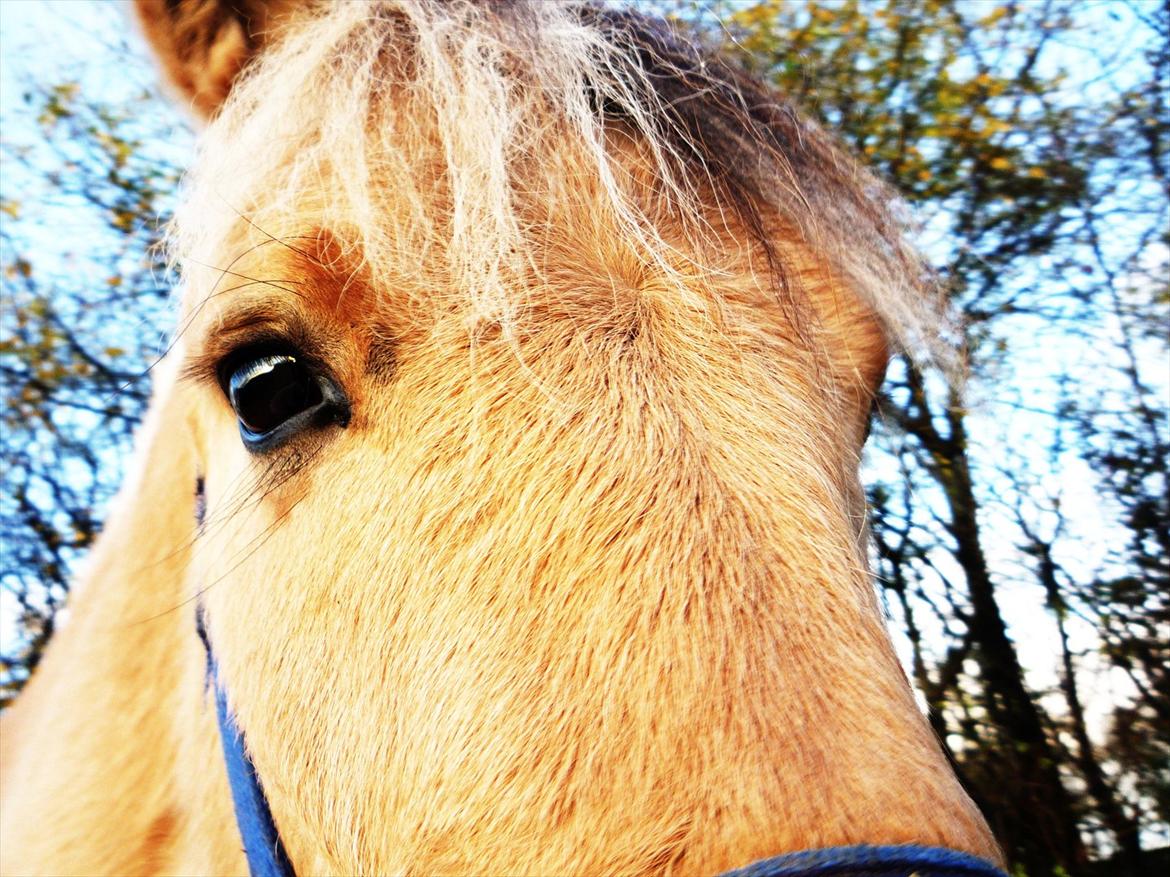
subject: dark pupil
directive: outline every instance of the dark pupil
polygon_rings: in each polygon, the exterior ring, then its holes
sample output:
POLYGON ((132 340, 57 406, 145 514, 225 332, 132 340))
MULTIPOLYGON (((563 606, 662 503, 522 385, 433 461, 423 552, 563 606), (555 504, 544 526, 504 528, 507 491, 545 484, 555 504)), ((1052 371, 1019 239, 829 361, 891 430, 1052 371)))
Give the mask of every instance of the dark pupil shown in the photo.
POLYGON ((237 369, 231 377, 230 390, 231 400, 240 420, 248 430, 259 435, 268 433, 297 414, 321 403, 322 397, 320 388, 310 372, 292 357, 274 356, 252 361, 237 369))

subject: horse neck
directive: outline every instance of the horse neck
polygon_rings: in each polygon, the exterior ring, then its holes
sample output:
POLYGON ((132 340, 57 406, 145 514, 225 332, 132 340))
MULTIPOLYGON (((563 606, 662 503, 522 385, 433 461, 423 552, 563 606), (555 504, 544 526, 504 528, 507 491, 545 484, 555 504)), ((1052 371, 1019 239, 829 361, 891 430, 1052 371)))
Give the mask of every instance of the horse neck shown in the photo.
POLYGON ((171 392, 160 393, 139 435, 135 469, 115 501, 105 529, 71 595, 68 615, 24 692, 3 720, 3 873, 159 873, 181 868, 202 873, 244 871, 219 754, 214 710, 203 695, 203 659, 182 587, 192 533, 191 503, 195 472, 171 392))

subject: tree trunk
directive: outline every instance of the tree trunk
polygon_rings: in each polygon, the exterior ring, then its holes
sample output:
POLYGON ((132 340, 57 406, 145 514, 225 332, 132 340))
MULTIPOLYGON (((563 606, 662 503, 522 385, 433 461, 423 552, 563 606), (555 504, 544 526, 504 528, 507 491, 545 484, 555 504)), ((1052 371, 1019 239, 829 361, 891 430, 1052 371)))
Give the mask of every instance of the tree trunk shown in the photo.
POLYGON ((993 818, 1009 848, 1020 852, 1023 864, 1031 874, 1047 874, 1057 864, 1073 875, 1081 872, 1087 859, 1071 797, 1060 780, 1058 752, 1046 735, 1039 708, 1025 686, 1023 671, 1001 614, 981 539, 977 515, 978 506, 969 467, 963 410, 952 396, 946 416, 948 435, 942 435, 931 416, 922 377, 911 368, 909 375, 910 404, 903 408, 891 406, 902 427, 922 444, 928 455, 927 467, 946 494, 950 519, 947 525, 954 542, 953 555, 964 571, 970 603, 969 631, 981 671, 986 712, 1002 739, 1001 745, 990 747, 1003 775, 1011 777, 1020 797, 1010 801, 1002 799, 1002 790, 983 790, 988 800, 999 800, 1000 818, 993 818))

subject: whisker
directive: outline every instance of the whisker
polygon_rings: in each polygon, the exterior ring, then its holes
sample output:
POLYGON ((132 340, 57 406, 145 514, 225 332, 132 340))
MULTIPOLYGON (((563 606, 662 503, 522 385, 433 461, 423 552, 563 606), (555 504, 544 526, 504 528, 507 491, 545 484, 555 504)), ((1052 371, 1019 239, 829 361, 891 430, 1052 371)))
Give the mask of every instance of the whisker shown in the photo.
POLYGON ((236 571, 239 566, 255 554, 271 536, 276 526, 288 517, 291 513, 309 494, 307 492, 292 502, 288 509, 278 515, 270 524, 248 543, 257 542, 239 561, 212 582, 196 591, 194 594, 162 612, 134 622, 130 622, 126 627, 136 627, 167 616, 197 600, 236 571))

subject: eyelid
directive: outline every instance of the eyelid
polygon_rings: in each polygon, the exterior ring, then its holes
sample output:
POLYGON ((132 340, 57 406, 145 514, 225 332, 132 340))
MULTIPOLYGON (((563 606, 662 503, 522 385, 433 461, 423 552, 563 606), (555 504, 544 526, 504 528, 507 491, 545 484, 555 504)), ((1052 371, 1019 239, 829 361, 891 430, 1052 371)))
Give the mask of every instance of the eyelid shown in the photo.
POLYGON ((223 385, 223 373, 226 366, 234 360, 238 360, 243 356, 250 356, 252 351, 270 350, 271 352, 298 351, 299 347, 287 334, 272 326, 264 329, 251 327, 247 330, 217 334, 209 339, 200 350, 189 355, 180 372, 180 380, 200 384, 223 385))
POLYGON ((227 314, 212 327, 205 330, 200 341, 188 356, 180 372, 180 380, 205 385, 222 385, 221 374, 223 365, 237 355, 257 348, 270 347, 275 351, 293 351, 311 359, 316 348, 306 327, 297 314, 274 313, 270 306, 252 305, 227 314))

